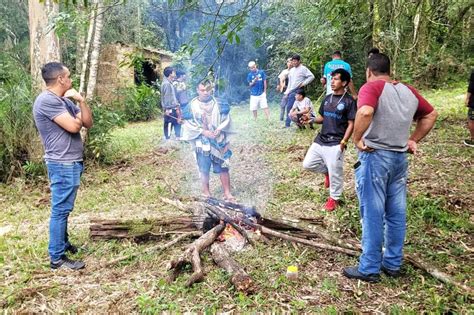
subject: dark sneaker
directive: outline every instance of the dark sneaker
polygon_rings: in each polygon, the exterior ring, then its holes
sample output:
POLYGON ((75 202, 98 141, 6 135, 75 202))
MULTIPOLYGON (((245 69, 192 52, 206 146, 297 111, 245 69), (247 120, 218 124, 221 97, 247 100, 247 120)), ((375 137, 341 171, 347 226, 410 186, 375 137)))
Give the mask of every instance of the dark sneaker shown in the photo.
POLYGON ((385 267, 382 265, 380 270, 388 276, 395 278, 397 278, 401 276, 401 271, 399 270, 389 269, 385 267))
POLYGON ((363 281, 372 283, 376 283, 380 281, 380 277, 379 274, 373 274, 365 275, 361 273, 358 271, 358 267, 347 267, 343 269, 343 275, 351 279, 358 279, 363 281))
POLYGON ((71 254, 75 254, 78 253, 78 248, 75 246, 71 244, 68 244, 70 245, 66 247, 65 251, 71 253, 71 254))
POLYGON ((63 256, 60 260, 56 261, 51 261, 50 265, 52 269, 56 270, 57 269, 61 269, 66 268, 74 270, 77 270, 81 269, 85 267, 85 263, 81 261, 77 261, 69 259, 67 256, 63 256))
POLYGON ((474 147, 474 140, 472 139, 467 139, 462 142, 467 146, 472 147, 474 147))

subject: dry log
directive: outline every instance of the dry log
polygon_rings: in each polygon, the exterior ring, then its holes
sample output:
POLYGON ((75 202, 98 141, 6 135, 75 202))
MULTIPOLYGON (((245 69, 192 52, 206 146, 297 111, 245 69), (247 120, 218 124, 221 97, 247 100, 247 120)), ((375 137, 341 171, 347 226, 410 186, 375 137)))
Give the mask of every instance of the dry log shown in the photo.
POLYGON ((216 242, 212 244, 211 249, 212 258, 217 265, 227 271, 231 276, 231 283, 233 284, 237 291, 242 292, 246 294, 251 294, 256 291, 256 287, 252 279, 238 263, 231 257, 229 253, 222 244, 216 242))
POLYGON ((161 238, 163 233, 175 233, 196 231, 196 223, 201 218, 188 216, 182 216, 173 218, 159 219, 127 220, 124 221, 114 220, 105 220, 95 219, 91 220, 90 231, 90 236, 92 240, 125 239, 131 239, 137 241, 142 241, 161 238))
POLYGON ((204 272, 201 265, 200 253, 205 249, 210 246, 221 233, 224 230, 225 224, 221 223, 210 230, 203 235, 191 244, 188 247, 183 254, 179 257, 173 260, 169 263, 168 270, 170 270, 169 281, 170 282, 174 281, 184 265, 191 262, 193 273, 186 283, 187 288, 196 282, 203 280, 204 272))

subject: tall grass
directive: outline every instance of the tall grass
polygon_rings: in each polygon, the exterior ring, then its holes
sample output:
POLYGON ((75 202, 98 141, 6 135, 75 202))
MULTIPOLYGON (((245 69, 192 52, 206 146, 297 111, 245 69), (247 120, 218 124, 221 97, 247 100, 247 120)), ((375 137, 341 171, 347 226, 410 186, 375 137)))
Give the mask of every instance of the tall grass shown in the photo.
POLYGON ((3 54, 0 57, 0 181, 8 181, 11 177, 23 174, 25 170, 23 166, 28 161, 33 162, 40 161, 41 153, 41 147, 34 124, 32 113, 32 106, 34 99, 33 92, 31 88, 31 79, 28 73, 14 60, 3 54))

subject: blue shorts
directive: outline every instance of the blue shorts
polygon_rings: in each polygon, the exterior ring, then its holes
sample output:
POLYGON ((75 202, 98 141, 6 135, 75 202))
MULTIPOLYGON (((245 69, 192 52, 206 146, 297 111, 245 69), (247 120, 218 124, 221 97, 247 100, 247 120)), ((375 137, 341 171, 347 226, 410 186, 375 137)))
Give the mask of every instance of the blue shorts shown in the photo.
POLYGON ((196 152, 196 157, 199 169, 200 172, 207 175, 210 173, 211 164, 212 165, 214 174, 218 174, 229 171, 228 167, 225 168, 221 166, 221 164, 212 160, 210 155, 205 155, 201 152, 196 152))

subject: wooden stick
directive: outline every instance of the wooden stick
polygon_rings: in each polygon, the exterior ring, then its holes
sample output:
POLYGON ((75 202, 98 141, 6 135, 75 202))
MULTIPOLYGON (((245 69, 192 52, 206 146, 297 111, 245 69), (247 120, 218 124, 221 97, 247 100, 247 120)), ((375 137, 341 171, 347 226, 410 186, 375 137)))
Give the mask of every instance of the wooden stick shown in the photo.
POLYGON ((298 237, 293 236, 283 233, 272 230, 263 226, 258 226, 262 234, 279 238, 293 242, 304 244, 313 247, 343 253, 352 256, 356 256, 360 253, 358 251, 341 247, 335 246, 328 244, 324 243, 320 243, 310 240, 298 237))
MULTIPOLYGON (((403 259, 407 262, 429 274, 436 279, 443 282, 457 287, 472 295, 474 294, 473 289, 469 287, 464 284, 459 282, 454 279, 449 275, 435 268, 424 262, 419 258, 414 255, 409 254, 405 254, 403 259)), ((339 238, 326 230, 320 228, 316 228, 312 226, 311 228, 312 232, 315 232, 319 235, 324 239, 333 244, 336 244, 344 248, 355 251, 357 251, 359 254, 361 250, 361 245, 357 241, 350 239, 343 241, 339 238)))

